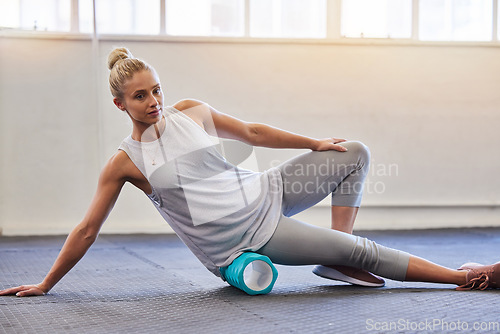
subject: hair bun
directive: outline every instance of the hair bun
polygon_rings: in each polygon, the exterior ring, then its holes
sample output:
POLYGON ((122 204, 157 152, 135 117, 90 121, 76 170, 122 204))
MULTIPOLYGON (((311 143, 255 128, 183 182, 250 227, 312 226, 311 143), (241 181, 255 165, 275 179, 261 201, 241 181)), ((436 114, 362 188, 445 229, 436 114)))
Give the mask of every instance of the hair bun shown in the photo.
POLYGON ((128 49, 124 47, 119 47, 121 48, 116 48, 112 51, 111 52, 108 57, 108 67, 110 71, 115 65, 118 61, 135 57, 132 54, 128 49))

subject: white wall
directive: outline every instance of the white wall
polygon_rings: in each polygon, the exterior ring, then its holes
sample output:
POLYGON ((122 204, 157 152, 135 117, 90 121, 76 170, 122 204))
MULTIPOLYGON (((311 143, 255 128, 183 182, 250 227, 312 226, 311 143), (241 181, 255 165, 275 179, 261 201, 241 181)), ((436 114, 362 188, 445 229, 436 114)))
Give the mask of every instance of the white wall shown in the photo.
MULTIPOLYGON (((128 119, 113 106, 107 84, 106 56, 113 46, 126 45, 134 54, 154 65, 161 77, 167 104, 188 97, 204 100, 220 110, 248 121, 262 122, 314 137, 336 136, 363 141, 371 147, 373 161, 358 225, 360 229, 478 226, 500 226, 500 163, 498 129, 500 122, 500 47, 444 46, 418 46, 240 43, 194 43, 147 41, 119 42, 101 41, 94 48, 89 40, 14 38, 0 38, 0 105, 1 157, 0 227, 5 235, 66 233, 82 218, 94 191, 99 170, 130 130, 128 119)), ((144 195, 127 185, 102 232, 147 232, 170 231, 144 195)), ((301 151, 257 148, 255 152, 262 170, 301 151)), ((328 226, 328 207, 326 202, 298 217, 317 225, 328 226)))

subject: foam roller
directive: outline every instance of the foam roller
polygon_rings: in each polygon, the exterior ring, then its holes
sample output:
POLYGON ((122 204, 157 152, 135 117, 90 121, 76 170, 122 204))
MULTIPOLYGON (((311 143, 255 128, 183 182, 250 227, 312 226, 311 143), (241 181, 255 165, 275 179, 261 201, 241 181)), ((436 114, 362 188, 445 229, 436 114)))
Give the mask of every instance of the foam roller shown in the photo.
POLYGON ((268 257, 260 254, 249 252, 245 252, 233 261, 229 266, 220 268, 220 271, 222 275, 229 284, 245 292, 250 295, 266 294, 271 291, 278 276, 278 272, 268 257))

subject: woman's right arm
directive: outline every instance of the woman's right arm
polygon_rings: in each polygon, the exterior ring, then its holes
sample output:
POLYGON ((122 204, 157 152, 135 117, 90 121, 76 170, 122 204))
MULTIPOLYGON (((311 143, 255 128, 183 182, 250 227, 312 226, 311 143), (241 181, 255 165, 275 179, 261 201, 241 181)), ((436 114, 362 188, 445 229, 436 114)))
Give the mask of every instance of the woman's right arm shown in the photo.
POLYGON ((57 258, 49 272, 41 283, 34 285, 25 285, 0 291, 0 295, 10 295, 15 294, 20 297, 25 296, 42 295, 46 293, 69 272, 84 255, 96 239, 100 229, 113 207, 124 184, 127 178, 123 166, 124 153, 120 151, 107 162, 100 175, 97 189, 89 208, 84 218, 72 231, 67 238, 57 258))

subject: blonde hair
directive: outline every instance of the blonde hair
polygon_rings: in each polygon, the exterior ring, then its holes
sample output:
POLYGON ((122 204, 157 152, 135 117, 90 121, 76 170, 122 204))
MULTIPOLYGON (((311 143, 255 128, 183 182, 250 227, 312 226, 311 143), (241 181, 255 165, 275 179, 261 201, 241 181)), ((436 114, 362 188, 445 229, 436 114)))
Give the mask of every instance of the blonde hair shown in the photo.
POLYGON ((123 87, 126 81, 132 78, 135 73, 145 70, 148 70, 154 72, 154 69, 148 64, 142 60, 135 58, 129 50, 124 47, 120 47, 111 51, 108 57, 108 67, 110 71, 109 82, 111 92, 114 97, 119 98, 123 98, 123 87))

